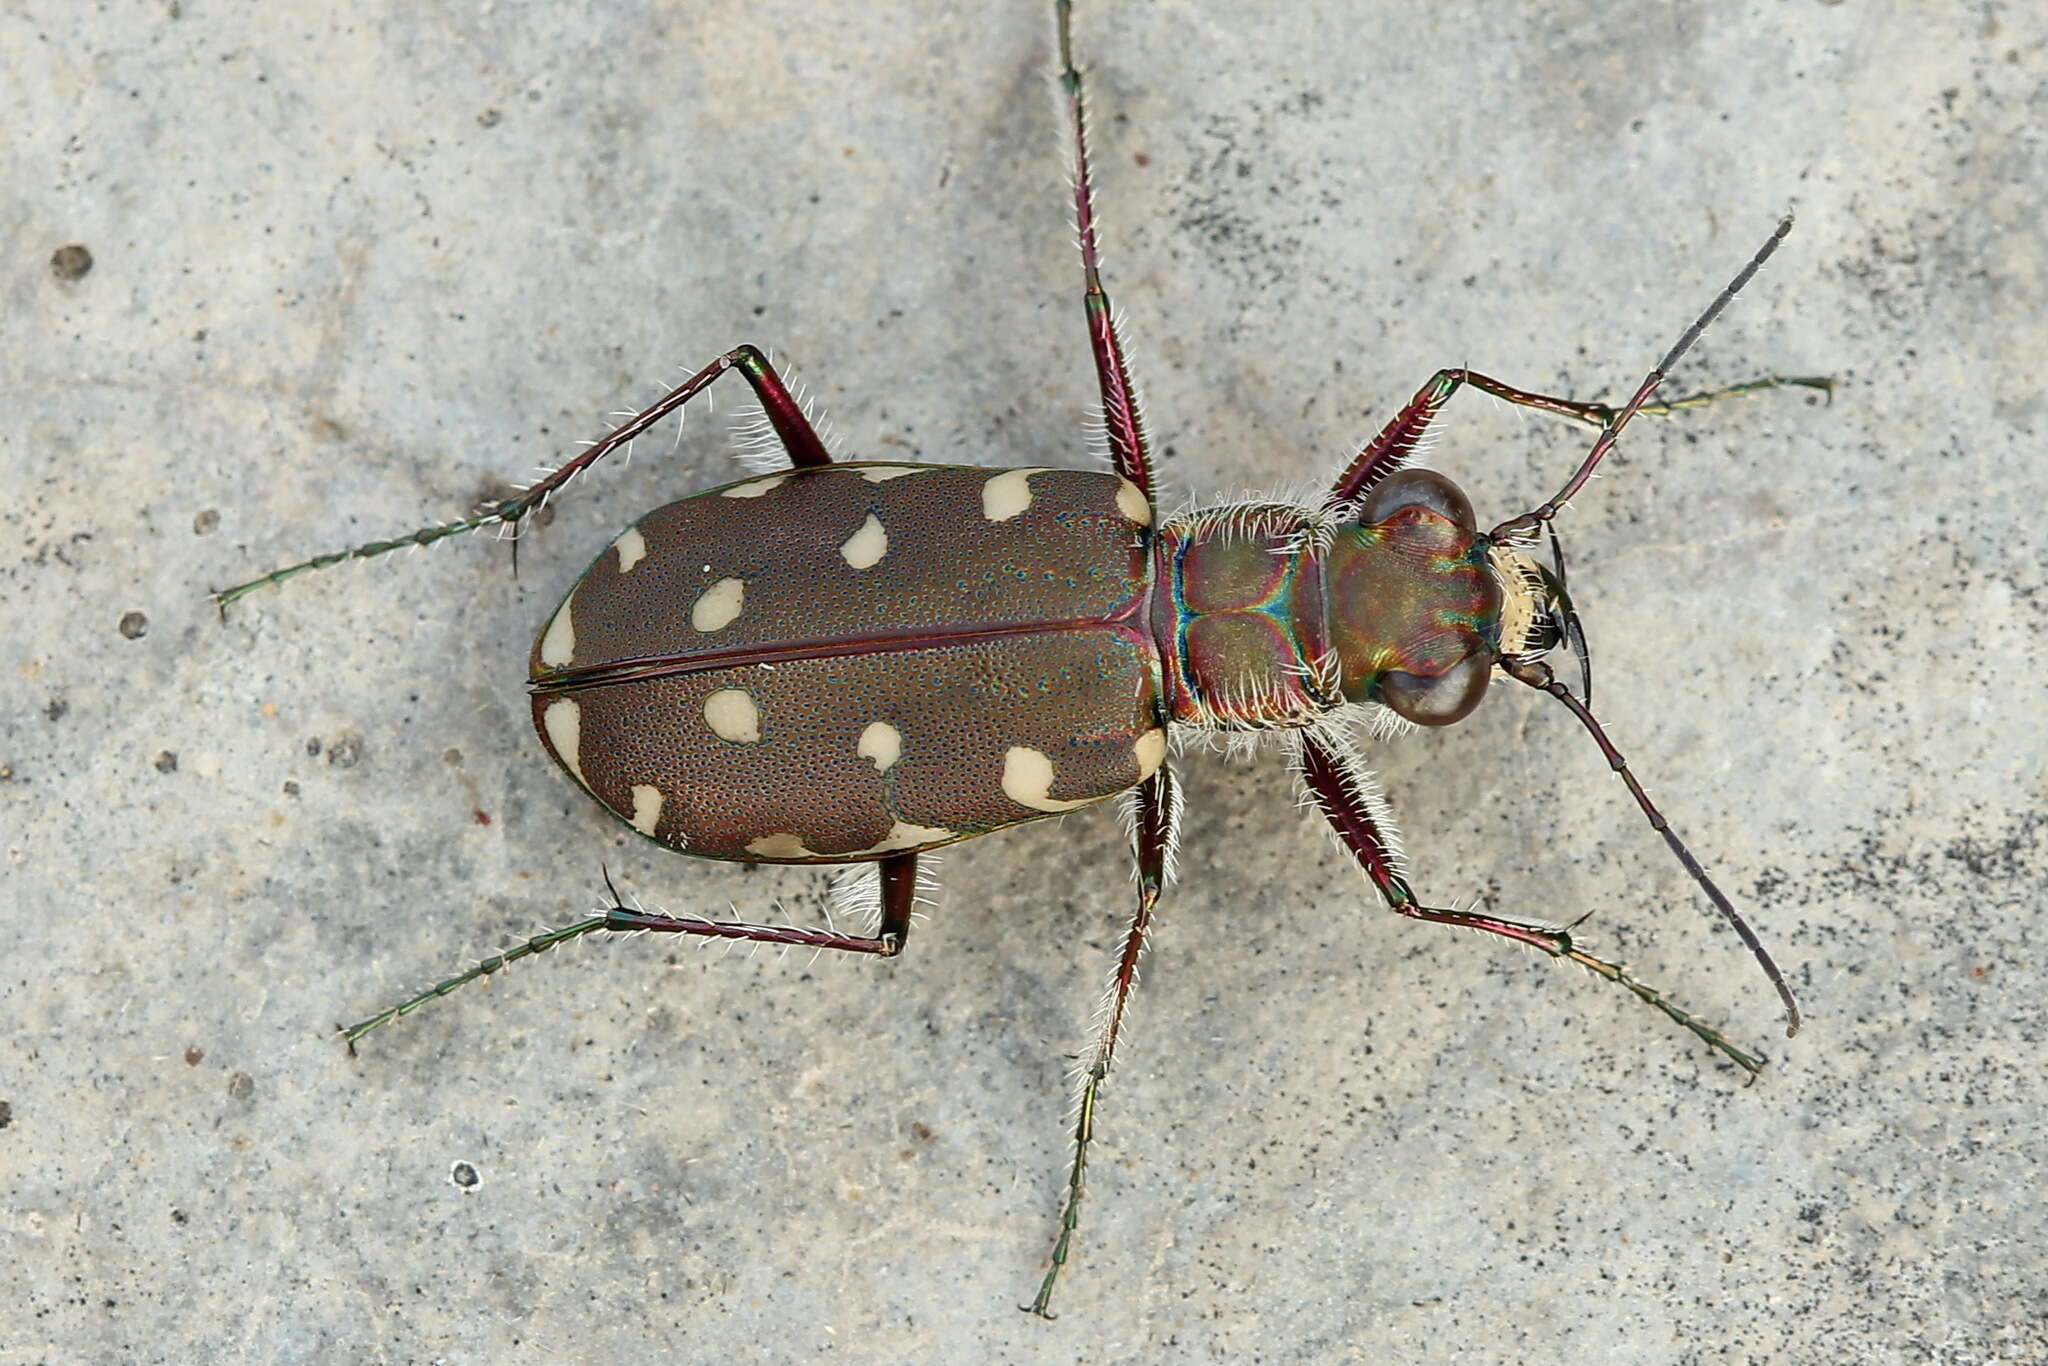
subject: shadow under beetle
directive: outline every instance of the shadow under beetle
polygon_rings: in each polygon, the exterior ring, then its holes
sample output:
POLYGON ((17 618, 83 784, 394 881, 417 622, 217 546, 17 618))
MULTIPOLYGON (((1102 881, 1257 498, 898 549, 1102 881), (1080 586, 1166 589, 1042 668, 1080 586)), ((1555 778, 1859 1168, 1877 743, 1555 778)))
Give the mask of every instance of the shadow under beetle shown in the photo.
POLYGON ((1349 736, 1359 719, 1445 726, 1471 713, 1496 672, 1553 696, 1577 718, 1668 846, 1755 955, 1798 1027, 1792 994, 1753 933, 1666 823, 1590 712, 1588 656, 1562 572, 1525 554, 1581 488, 1631 419, 1779 386, 1830 390, 1827 379, 1772 377, 1664 403, 1649 402, 1670 368, 1784 240, 1786 219, 1619 409, 1531 393, 1464 369, 1440 370, 1354 458, 1316 506, 1251 502, 1160 520, 1148 440, 1097 261, 1081 75, 1072 60, 1069 0, 1056 0, 1059 79, 1072 125, 1075 214, 1088 327, 1114 472, 835 462, 765 354, 737 346, 533 486, 455 522, 313 559, 214 594, 221 605, 301 572, 493 526, 514 528, 574 478, 734 370, 750 384, 787 466, 665 505, 628 528, 594 561, 540 629, 531 654, 532 715, 543 746, 584 790, 638 833, 681 853, 722 860, 872 866, 858 892, 875 926, 867 935, 665 916, 622 905, 535 937, 343 1032, 349 1043, 470 981, 593 931, 674 933, 894 957, 907 942, 922 851, 1130 793, 1138 901, 1116 960, 1099 1037, 1081 1069, 1073 1155, 1056 1242, 1031 1311, 1045 1316, 1077 1224, 1098 1094, 1109 1071, 1153 912, 1173 862, 1180 805, 1167 754, 1172 729, 1279 733, 1299 782, 1391 910, 1416 919, 1483 931, 1576 963, 1630 991, 1753 1076, 1764 1062, 1551 924, 1429 906, 1408 883, 1389 813, 1349 736), (1461 490, 1439 473, 1405 466, 1432 417, 1461 386, 1598 428, 1591 450, 1553 498, 1482 533, 1461 490), (1577 693, 1545 661, 1560 644, 1581 661, 1577 693))

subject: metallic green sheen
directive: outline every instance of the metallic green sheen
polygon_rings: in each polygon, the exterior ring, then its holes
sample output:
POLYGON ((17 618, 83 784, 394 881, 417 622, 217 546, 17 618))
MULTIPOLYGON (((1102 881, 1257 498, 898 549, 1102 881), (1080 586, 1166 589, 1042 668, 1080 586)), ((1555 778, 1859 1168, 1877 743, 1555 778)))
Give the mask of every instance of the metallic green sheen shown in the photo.
POLYGON ((1377 524, 1341 530, 1323 559, 1330 595, 1329 640, 1341 663, 1344 696, 1353 701, 1376 700, 1378 682, 1387 672, 1398 671, 1425 678, 1440 676, 1476 652, 1488 650, 1498 628, 1502 596, 1488 564, 1488 544, 1484 538, 1425 508, 1409 506, 1377 524))

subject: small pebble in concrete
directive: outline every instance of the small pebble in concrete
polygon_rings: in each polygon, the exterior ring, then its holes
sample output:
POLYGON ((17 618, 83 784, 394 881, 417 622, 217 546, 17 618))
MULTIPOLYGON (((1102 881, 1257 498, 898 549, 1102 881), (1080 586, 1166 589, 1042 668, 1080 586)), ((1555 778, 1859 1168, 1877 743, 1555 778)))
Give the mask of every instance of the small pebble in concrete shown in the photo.
POLYGON ((450 1175, 451 1182, 460 1189, 472 1190, 480 1184, 480 1174, 473 1164, 465 1161, 457 1161, 452 1164, 450 1175))
POLYGON ((194 534, 203 536, 211 534, 218 528, 220 517, 217 510, 209 508, 196 513, 192 523, 194 534))
POLYGON ((122 616, 119 623, 120 634, 129 639, 139 639, 146 635, 148 628, 148 620, 145 614, 139 611, 129 611, 122 616))
POLYGON ((154 761, 154 766, 158 772, 168 774, 178 770, 178 757, 175 752, 165 750, 159 752, 154 761))

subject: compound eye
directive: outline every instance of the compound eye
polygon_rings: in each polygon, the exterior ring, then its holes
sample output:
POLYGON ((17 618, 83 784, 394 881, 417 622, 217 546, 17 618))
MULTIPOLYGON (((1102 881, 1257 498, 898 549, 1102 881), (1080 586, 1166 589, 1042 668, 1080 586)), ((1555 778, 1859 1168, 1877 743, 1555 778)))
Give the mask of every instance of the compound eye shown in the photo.
POLYGON ((1434 512, 1468 531, 1477 530, 1470 502, 1458 487, 1440 473, 1425 469, 1403 469, 1390 475, 1372 488, 1361 508, 1360 520, 1363 525, 1376 525, 1407 507, 1418 506, 1434 512))
POLYGON ((1474 709, 1485 694, 1490 678, 1492 662, 1484 650, 1468 656, 1440 676, 1426 677, 1394 670, 1380 676, 1377 699, 1403 718, 1422 726, 1443 726, 1461 720, 1474 709))

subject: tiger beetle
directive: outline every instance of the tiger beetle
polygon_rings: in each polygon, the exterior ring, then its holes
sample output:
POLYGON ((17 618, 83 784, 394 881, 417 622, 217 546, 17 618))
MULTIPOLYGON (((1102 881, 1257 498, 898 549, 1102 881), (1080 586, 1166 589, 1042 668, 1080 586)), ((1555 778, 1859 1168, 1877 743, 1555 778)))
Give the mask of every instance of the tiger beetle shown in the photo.
POLYGON ((1584 951, 1566 926, 1428 904, 1409 883, 1390 814, 1351 737, 1358 726, 1448 726, 1476 708, 1495 673, 1554 697, 1577 720, 1699 888, 1747 946, 1783 1001, 1789 1037, 1800 1021, 1789 987, 1756 936, 1670 827, 1591 713, 1589 659, 1552 524, 1637 415, 1664 415, 1736 394, 1793 386, 1831 393, 1827 378, 1774 376, 1666 402, 1650 401, 1670 370, 1786 238, 1786 218, 1619 408, 1530 392, 1460 367, 1437 372, 1341 472, 1318 504, 1248 501, 1161 518, 1153 458, 1098 259, 1081 74, 1072 57, 1070 0, 1055 2, 1059 80, 1072 130, 1073 198, 1088 332, 1113 472, 836 461, 765 353, 739 345, 531 486, 456 521, 306 561, 212 595, 220 606, 303 572, 495 526, 511 533, 570 482, 735 370, 757 398, 775 467, 651 511, 597 556, 539 630, 530 657, 531 714, 543 747, 582 789, 638 834, 681 854, 736 862, 862 866, 850 888, 872 926, 866 934, 671 916, 621 904, 529 939, 343 1031, 348 1045, 465 984, 592 932, 660 932, 891 958, 903 952, 919 893, 918 856, 946 844, 1127 795, 1138 895, 1113 968, 1099 1035, 1079 1067, 1072 1157, 1050 1266, 1028 1311, 1046 1316, 1076 1228, 1094 1123, 1156 906, 1173 867, 1181 805, 1168 757, 1171 739, 1199 733, 1276 736, 1301 787, 1390 909, 1413 919, 1485 932, 1577 964, 1629 991, 1753 1077, 1765 1062, 1613 963, 1584 951), (1444 475, 1408 464, 1426 427, 1464 387, 1598 429, 1590 450, 1553 497, 1482 532, 1466 496, 1444 475), (1575 692, 1547 662, 1560 647, 1580 664, 1575 692), (1529 554, 1548 532, 1552 565, 1529 554))

